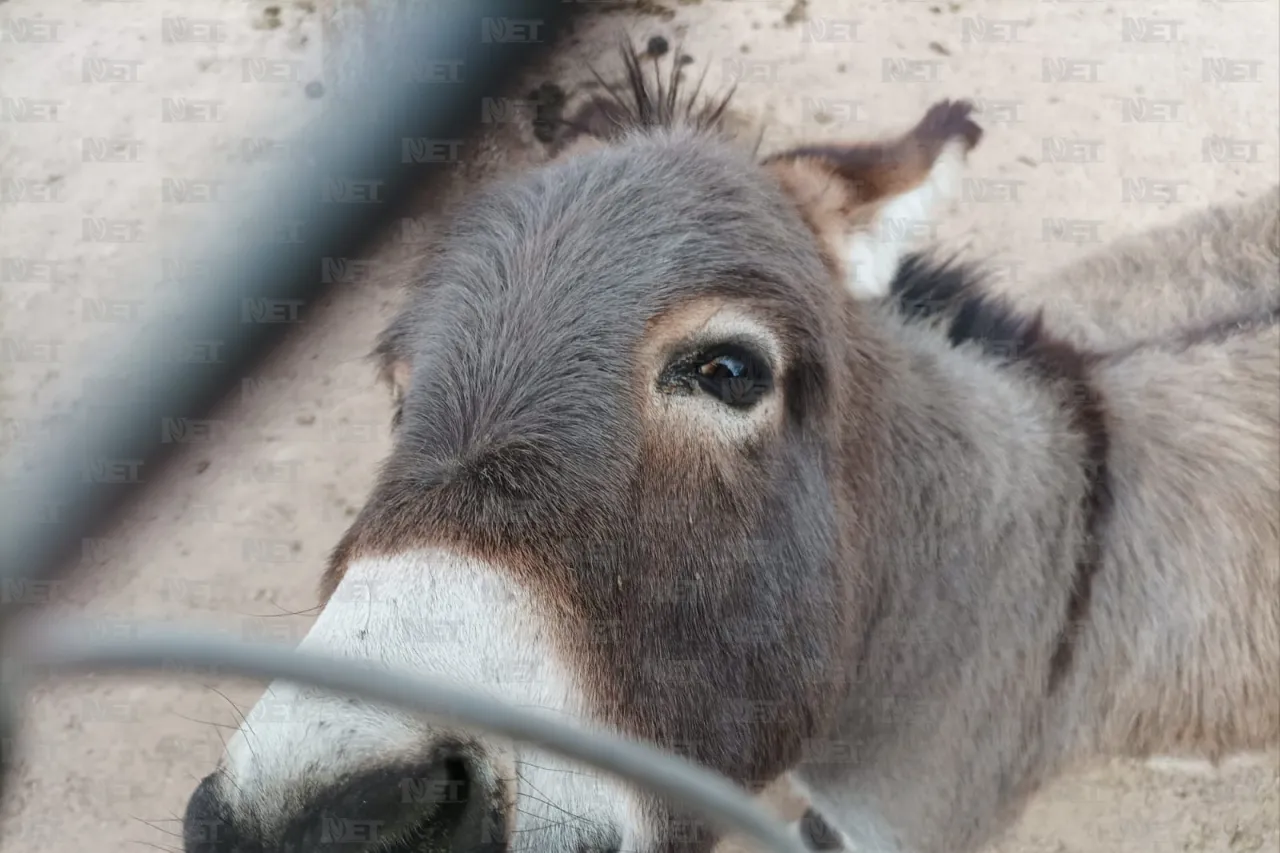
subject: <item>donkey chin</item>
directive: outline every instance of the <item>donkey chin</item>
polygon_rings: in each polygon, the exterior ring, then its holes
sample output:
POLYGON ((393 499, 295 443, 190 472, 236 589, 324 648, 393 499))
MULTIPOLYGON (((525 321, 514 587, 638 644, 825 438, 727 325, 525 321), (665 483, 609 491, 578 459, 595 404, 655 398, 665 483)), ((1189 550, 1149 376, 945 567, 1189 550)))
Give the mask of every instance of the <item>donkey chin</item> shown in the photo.
MULTIPOLYGON (((882 140, 808 144, 763 157, 726 132, 727 104, 678 95, 679 74, 654 90, 634 53, 624 50, 627 87, 567 119, 562 156, 535 171, 478 191, 450 221, 374 353, 395 399, 393 448, 365 505, 335 550, 321 585, 322 611, 302 648, 441 679, 529 709, 656 745, 704 764, 754 793, 793 777, 813 804, 794 830, 813 848, 892 853, 972 853, 998 836, 1042 785, 1074 764, 1101 756, 1176 753, 1215 758, 1280 742, 1280 358, 1280 189, 1236 212, 1214 212, 1088 268, 1117 286, 1077 290, 1080 315, 1107 316, 1120 288, 1141 335, 1097 327, 1062 338, 985 291, 973 270, 906 252, 911 231, 947 194, 981 133, 966 102, 940 101, 909 131, 882 140), (1156 321, 1133 293, 1182 283, 1198 298, 1171 299, 1156 321), (1172 253, 1213 243, 1223 250, 1174 264, 1172 253)), ((515 853, 707 853, 721 840, 689 810, 538 750, 335 695, 275 682, 244 720, 219 767, 193 793, 184 823, 186 853, 508 851, 515 853)))

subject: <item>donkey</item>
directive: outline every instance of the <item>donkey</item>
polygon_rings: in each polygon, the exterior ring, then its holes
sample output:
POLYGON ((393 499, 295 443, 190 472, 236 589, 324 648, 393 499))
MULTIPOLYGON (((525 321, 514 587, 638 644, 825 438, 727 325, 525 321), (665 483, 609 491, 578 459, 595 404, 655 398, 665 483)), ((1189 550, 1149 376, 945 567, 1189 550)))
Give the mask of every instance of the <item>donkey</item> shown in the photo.
MULTIPOLYGON (((452 220, 376 351, 395 399, 394 444, 367 502, 333 552, 321 585, 322 612, 301 647, 429 675, 686 755, 755 792, 790 773, 815 806, 796 829, 815 845, 882 853, 969 853, 997 836, 1044 783, 1078 763, 1103 755, 1225 754, 1272 747, 1280 738, 1280 280, 1254 286, 1266 307, 1231 327, 1192 308, 1164 333, 1089 349, 988 294, 977 271, 876 239, 890 218, 937 203, 981 135, 966 103, 940 102, 911 131, 885 142, 809 145, 764 157, 721 132, 724 104, 651 84, 628 53, 628 88, 561 159, 476 194, 452 220)), ((326 850, 707 853, 720 839, 686 809, 540 751, 281 681, 271 685, 189 801, 184 828, 187 853, 326 850)))
POLYGON ((1051 274, 1028 298, 1035 299, 1056 333, 1083 347, 1105 348, 1136 339, 1153 339, 1216 322, 1226 324, 1263 316, 1274 306, 1276 277, 1280 264, 1280 188, 1279 184, 1248 200, 1199 209, 1169 224, 1124 237, 1051 274))

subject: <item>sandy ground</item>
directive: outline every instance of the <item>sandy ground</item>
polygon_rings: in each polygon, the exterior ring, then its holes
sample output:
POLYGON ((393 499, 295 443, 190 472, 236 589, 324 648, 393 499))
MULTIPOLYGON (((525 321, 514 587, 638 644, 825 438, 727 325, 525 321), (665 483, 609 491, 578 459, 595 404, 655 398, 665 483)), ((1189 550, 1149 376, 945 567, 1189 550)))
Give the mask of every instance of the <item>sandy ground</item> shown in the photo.
MULTIPOLYGON (((574 89, 603 34, 623 24, 639 39, 678 36, 712 87, 739 81, 739 107, 766 124, 765 147, 798 139, 871 134, 911 124, 940 96, 977 99, 989 136, 975 153, 965 193, 931 236, 994 261, 1015 290, 1101 241, 1168 219, 1196 205, 1242 196, 1277 178, 1279 6, 1272 0, 1138 2, 925 0, 670 2, 619 12, 581 29, 571 50, 517 91, 548 78, 574 89)), ((86 380, 75 368, 100 340, 122 334, 146 297, 192 266, 161 265, 202 222, 235 212, 235 196, 202 203, 216 180, 253 176, 292 150, 282 143, 339 90, 329 58, 339 55, 321 3, 289 0, 0 0, 0 448, 12 462, 41 427, 37 418, 86 380)), ((158 619, 292 644, 306 633, 321 563, 361 501, 388 442, 388 403, 363 357, 397 299, 393 264, 342 287, 218 419, 209 441, 191 447, 111 537, 85 544, 82 576, 45 592, 55 610, 91 617, 104 633, 126 633, 131 619, 158 619)), ((261 690, 260 684, 89 677, 39 686, 25 702, 18 777, 8 790, 0 850, 72 853, 177 847, 177 821, 193 784, 217 761, 223 737, 261 690)), ((1125 764, 1066 779, 1036 801, 1002 853, 1248 851, 1280 849, 1280 793, 1276 758, 1203 776, 1125 764)), ((456 192, 483 176, 543 159, 521 104, 512 102, 471 165, 460 166, 456 192)), ((433 206, 404 231, 429 230, 433 206)), ((392 234, 385 257, 393 260, 406 249, 392 234)))

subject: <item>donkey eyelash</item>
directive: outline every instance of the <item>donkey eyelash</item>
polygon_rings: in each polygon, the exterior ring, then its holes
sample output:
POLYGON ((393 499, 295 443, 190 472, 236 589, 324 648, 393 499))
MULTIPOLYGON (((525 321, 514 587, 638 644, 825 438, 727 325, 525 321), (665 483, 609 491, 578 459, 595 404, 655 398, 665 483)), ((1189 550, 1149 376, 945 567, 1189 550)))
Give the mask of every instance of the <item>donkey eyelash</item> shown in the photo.
POLYGON ((713 356, 723 349, 730 348, 747 351, 766 366, 770 373, 777 374, 780 370, 780 360, 776 343, 764 333, 735 322, 713 322, 700 331, 667 349, 666 360, 668 366, 713 356))

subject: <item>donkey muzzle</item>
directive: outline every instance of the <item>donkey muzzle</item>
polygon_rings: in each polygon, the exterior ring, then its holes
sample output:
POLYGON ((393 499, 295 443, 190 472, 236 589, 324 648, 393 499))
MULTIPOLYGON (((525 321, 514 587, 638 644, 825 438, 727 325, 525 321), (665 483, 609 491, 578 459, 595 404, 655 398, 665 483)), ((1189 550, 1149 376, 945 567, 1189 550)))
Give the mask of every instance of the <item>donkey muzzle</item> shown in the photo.
POLYGON ((375 850, 391 853, 425 853, 429 851, 465 851, 472 853, 498 853, 507 849, 506 815, 500 792, 478 781, 467 759, 457 755, 443 754, 419 765, 383 768, 349 778, 314 792, 298 793, 304 799, 287 825, 266 831, 251 813, 239 814, 223 795, 226 780, 220 780, 217 772, 206 777, 191 796, 183 822, 184 853, 364 853, 375 850))
MULTIPOLYGON (((452 724, 280 679, 271 684, 230 739, 221 765, 191 797, 184 824, 185 853, 462 853, 609 853, 625 841, 636 850, 658 849, 650 838, 644 810, 620 781, 534 747, 455 728, 452 724)), ((538 713, 571 720, 590 720, 580 668, 558 653, 553 614, 512 576, 508 568, 439 549, 423 549, 353 561, 300 648, 401 673, 419 673, 538 713)))

